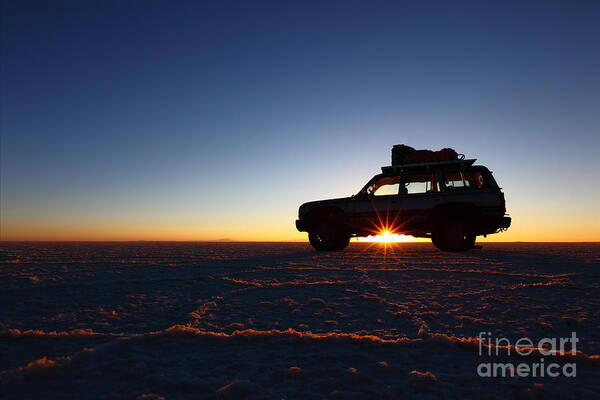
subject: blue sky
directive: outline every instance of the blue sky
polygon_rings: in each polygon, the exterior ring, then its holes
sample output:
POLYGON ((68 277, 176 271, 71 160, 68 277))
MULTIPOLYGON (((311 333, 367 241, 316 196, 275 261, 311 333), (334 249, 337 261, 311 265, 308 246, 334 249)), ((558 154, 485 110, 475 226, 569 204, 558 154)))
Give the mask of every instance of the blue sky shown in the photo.
POLYGON ((82 1, 32 2, 5 2, 2 11, 0 210, 2 239, 188 239, 291 240, 304 237, 292 225, 300 202, 355 193, 389 159, 391 146, 397 142, 434 150, 450 146, 490 167, 505 192, 514 225, 500 240, 600 240, 598 202, 600 79, 599 24, 600 4, 596 2, 299 2, 140 2, 82 1))

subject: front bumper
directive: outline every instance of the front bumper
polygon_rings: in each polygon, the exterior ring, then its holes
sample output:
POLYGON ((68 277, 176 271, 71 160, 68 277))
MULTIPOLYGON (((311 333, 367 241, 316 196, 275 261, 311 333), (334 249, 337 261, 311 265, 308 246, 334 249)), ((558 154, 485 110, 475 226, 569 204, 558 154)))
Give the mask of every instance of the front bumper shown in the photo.
POLYGON ((296 221, 296 227, 298 231, 303 232, 307 231, 307 226, 306 221, 299 219, 297 220, 296 221))

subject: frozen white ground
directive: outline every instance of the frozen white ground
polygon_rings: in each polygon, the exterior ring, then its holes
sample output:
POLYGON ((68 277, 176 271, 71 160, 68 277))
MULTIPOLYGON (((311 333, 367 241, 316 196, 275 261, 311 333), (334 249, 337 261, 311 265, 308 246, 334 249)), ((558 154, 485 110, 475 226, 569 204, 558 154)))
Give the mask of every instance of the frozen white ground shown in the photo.
POLYGON ((458 255, 438 252, 429 244, 400 244, 390 245, 354 243, 345 252, 315 253, 306 244, 168 243, 24 244, 0 243, 0 397, 8 399, 35 398, 291 398, 600 398, 600 244, 485 244, 483 250, 458 255), (477 336, 482 331, 511 339, 568 338, 575 331, 579 340, 576 356, 545 356, 545 363, 576 363, 576 377, 513 377, 481 378, 476 373, 481 362, 534 363, 541 359, 539 352, 523 358, 500 348, 500 356, 480 356, 477 336))

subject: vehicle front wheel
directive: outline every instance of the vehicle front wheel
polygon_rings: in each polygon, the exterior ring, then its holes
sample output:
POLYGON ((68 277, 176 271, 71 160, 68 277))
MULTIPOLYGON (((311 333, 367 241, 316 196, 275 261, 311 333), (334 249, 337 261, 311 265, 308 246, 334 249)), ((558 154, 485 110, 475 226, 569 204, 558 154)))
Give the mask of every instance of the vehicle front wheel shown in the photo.
POLYGON ((438 225, 432 234, 432 241, 435 246, 442 251, 457 252, 463 252, 471 249, 474 245, 477 236, 473 234, 466 229, 464 224, 459 221, 454 221, 450 220, 438 225))
POLYGON ((349 243, 350 235, 335 225, 330 223, 319 223, 315 230, 309 232, 309 242, 317 251, 326 251, 343 250, 349 243))
POLYGON ((339 232, 338 237, 336 245, 336 250, 341 250, 345 249, 348 245, 350 241, 350 235, 344 232, 339 232))

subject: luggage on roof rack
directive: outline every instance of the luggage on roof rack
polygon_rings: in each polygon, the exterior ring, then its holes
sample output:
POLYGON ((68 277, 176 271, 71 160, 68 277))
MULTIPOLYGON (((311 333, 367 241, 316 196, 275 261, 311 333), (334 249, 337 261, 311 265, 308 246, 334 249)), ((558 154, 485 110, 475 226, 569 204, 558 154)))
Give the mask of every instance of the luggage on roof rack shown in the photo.
POLYGON ((445 161, 433 162, 415 163, 405 164, 386 166, 381 167, 382 173, 396 173, 404 171, 417 170, 436 168, 440 169, 455 168, 461 168, 468 167, 474 164, 477 159, 470 159, 458 158, 460 159, 445 161))
POLYGON ((400 165, 452 161, 464 159, 464 155, 459 155, 453 148, 445 148, 439 151, 423 150, 418 150, 406 145, 401 144, 399 145, 394 145, 392 149, 392 165, 400 165))

